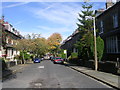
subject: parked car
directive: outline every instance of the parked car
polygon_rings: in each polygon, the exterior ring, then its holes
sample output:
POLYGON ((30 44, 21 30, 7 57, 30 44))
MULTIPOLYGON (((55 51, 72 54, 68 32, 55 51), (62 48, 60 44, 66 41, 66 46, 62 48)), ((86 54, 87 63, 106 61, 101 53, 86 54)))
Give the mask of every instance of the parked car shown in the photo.
POLYGON ((54 59, 53 58, 53 56, 50 56, 50 60, 54 59))
POLYGON ((54 61, 55 57, 51 57, 51 59, 49 60, 54 61))
POLYGON ((41 60, 44 60, 44 58, 41 58, 41 60))
POLYGON ((64 59, 63 59, 59 57, 55 57, 53 60, 54 65, 55 64, 58 63, 63 64, 64 63, 64 59))
POLYGON ((48 56, 44 56, 45 61, 46 60, 49 60, 51 58, 48 56))
POLYGON ((40 63, 41 61, 41 59, 39 58, 35 58, 34 61, 34 63, 40 63))

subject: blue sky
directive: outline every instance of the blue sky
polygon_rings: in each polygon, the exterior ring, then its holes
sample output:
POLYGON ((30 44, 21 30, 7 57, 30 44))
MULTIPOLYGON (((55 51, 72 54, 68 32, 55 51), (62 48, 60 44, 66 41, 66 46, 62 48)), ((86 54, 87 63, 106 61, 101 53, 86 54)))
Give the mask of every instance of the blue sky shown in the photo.
MULTIPOLYGON (((13 25, 17 30, 19 30, 22 35, 24 35, 34 33, 38 33, 42 36, 46 38, 48 38, 52 33, 57 32, 61 34, 64 40, 65 39, 69 36, 69 35, 73 33, 73 32, 77 27, 76 23, 78 22, 77 17, 78 19, 78 13, 81 13, 82 8, 81 6, 83 2, 3 2, 2 5, 2 13, 5 17, 5 21, 7 21, 13 25)), ((101 8, 105 8, 105 2, 92 2, 93 4, 93 10, 95 10, 101 8)))

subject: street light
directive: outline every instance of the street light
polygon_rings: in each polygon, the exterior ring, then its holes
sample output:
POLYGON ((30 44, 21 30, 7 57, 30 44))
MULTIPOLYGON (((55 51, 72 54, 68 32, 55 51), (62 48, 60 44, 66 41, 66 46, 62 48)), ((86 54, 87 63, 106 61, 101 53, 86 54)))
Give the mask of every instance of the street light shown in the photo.
POLYGON ((94 31, 94 53, 95 65, 95 69, 97 72, 98 67, 97 54, 96 39, 96 32, 95 21, 95 17, 89 16, 84 17, 87 19, 93 19, 94 31))

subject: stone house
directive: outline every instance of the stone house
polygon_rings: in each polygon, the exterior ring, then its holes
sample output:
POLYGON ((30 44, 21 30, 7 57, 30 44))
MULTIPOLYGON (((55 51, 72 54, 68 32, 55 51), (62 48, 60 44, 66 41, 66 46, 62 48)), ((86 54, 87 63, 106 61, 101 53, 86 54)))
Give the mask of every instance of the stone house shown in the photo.
POLYGON ((70 56, 72 52, 78 52, 77 47, 76 49, 74 44, 76 44, 76 42, 80 39, 80 35, 78 30, 76 30, 71 34, 73 35, 68 36, 66 40, 64 40, 60 47, 62 49, 67 50, 67 56, 70 56))
POLYGON ((13 45, 17 43, 14 42, 14 40, 21 39, 23 38, 18 31, 14 28, 13 27, 12 25, 7 22, 4 22, 4 24, 0 23, 0 30, 2 33, 1 32, 1 36, 0 40, 1 38, 0 52, 0 57, 3 57, 11 61, 13 61, 15 56, 18 55, 19 55, 19 51, 15 50, 13 46, 13 45))
MULTIPOLYGON (((99 35, 103 38, 105 46, 104 49, 105 47, 104 54, 104 58, 102 59, 110 61, 117 61, 115 60, 120 59, 120 1, 118 0, 119 1, 115 4, 111 4, 113 6, 109 6, 106 10, 96 17, 96 24, 99 31, 99 35)), ((110 4, 110 2, 108 3, 110 4)))

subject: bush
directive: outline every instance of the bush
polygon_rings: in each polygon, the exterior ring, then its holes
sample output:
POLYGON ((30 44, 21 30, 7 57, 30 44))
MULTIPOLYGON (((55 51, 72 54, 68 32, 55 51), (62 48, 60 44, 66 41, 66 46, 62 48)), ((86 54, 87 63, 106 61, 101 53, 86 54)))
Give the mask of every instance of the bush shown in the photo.
POLYGON ((29 54, 26 53, 24 56, 25 60, 29 60, 31 58, 29 54))
POLYGON ((78 62, 78 53, 71 53, 71 54, 68 58, 69 62, 75 64, 79 63, 78 62))
POLYGON ((58 57, 60 57, 64 59, 66 58, 66 54, 64 54, 64 50, 62 48, 59 55, 58 53, 58 57))
POLYGON ((72 59, 77 58, 78 58, 78 53, 71 53, 71 57, 72 59))
POLYGON ((71 58, 70 60, 69 58, 69 63, 76 64, 78 64, 78 58, 71 58))
POLYGON ((29 60, 31 57, 29 53, 28 55, 26 51, 22 51, 21 53, 20 51, 20 59, 23 59, 23 55, 24 57, 25 60, 29 60))
POLYGON ((17 55, 13 58, 19 60, 20 60, 20 55, 17 55))
POLYGON ((68 60, 72 59, 71 56, 71 54, 68 58, 68 60))
POLYGON ((99 35, 96 40, 97 40, 97 55, 99 62, 102 58, 104 49, 104 41, 103 40, 99 35))

